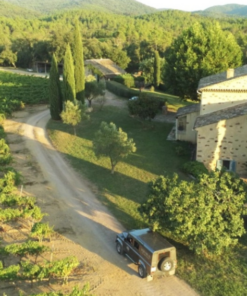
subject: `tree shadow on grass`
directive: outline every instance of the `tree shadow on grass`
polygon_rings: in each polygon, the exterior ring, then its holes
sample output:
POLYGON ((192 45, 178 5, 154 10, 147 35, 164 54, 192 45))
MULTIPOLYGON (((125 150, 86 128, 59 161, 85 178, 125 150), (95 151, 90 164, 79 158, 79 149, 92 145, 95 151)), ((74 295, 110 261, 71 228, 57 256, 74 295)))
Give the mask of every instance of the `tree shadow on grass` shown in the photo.
MULTIPOLYGON (((119 117, 125 118, 124 122, 128 121, 126 125, 120 125, 119 122, 114 122, 118 119, 114 117, 116 120, 111 120, 109 112, 107 122, 112 121, 122 128, 127 133, 129 138, 133 138, 137 148, 137 151, 123 160, 125 163, 145 171, 151 174, 160 175, 166 172, 171 173, 176 172, 181 175, 180 169, 183 163, 189 160, 188 157, 178 157, 175 151, 176 143, 177 142, 167 141, 167 136, 171 130, 172 124, 152 122, 156 128, 143 130, 142 125, 131 118, 126 118, 126 115, 118 113, 119 117)), ((94 122, 83 122, 77 129, 78 142, 84 140, 92 142, 96 131, 97 131, 102 120, 96 119, 94 117, 94 122)), ((72 134, 70 127, 57 122, 49 122, 48 129, 52 132, 61 131, 70 134, 72 134)), ((72 140, 76 142, 76 138, 72 140)))

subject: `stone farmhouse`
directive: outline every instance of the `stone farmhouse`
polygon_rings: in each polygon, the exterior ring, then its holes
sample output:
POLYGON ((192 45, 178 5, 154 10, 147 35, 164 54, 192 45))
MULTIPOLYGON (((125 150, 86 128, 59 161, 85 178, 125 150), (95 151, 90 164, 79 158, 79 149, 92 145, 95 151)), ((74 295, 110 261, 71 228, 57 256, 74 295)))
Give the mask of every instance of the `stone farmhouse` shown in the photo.
POLYGON ((176 116, 176 129, 175 139, 183 141, 188 141, 196 144, 196 160, 203 163, 210 170, 220 169, 223 167, 230 171, 234 171, 241 175, 246 174, 247 170, 247 76, 247 65, 234 69, 229 69, 225 72, 203 78, 199 81, 198 92, 201 98, 200 104, 196 104, 184 107, 179 109, 176 116))

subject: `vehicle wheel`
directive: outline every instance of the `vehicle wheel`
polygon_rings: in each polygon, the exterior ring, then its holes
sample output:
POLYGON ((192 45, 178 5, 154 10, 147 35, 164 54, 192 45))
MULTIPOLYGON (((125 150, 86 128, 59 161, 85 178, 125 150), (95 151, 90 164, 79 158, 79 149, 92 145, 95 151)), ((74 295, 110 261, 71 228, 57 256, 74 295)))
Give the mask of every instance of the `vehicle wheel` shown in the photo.
POLYGON ((123 254, 123 249, 122 245, 118 242, 116 244, 116 248, 117 252, 121 255, 123 254))
POLYGON ((146 270, 142 264, 139 264, 138 267, 138 273, 141 278, 145 278, 147 275, 147 274, 146 270))
POLYGON ((173 267, 173 261, 171 259, 167 258, 163 258, 163 260, 162 258, 159 265, 159 269, 164 272, 169 272, 173 267))

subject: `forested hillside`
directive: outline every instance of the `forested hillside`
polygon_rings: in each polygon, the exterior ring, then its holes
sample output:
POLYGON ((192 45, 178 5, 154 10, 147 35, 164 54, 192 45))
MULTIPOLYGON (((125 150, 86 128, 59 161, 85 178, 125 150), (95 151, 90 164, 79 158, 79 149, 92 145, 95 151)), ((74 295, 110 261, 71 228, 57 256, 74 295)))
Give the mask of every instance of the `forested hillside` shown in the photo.
POLYGON ((92 0, 46 0, 4 0, 5 2, 10 3, 23 8, 29 9, 45 14, 74 9, 87 9, 97 11, 101 11, 118 13, 122 14, 139 15, 156 11, 156 9, 152 8, 134 0, 92 0))
POLYGON ((205 10, 205 12, 215 13, 219 14, 237 16, 247 16, 247 5, 229 4, 228 5, 216 6, 211 7, 205 10))
POLYGON ((27 18, 32 18, 40 16, 40 13, 36 11, 34 11, 24 8, 17 6, 2 0, 0 0, 0 16, 2 16, 10 18, 20 17, 27 18))
MULTIPOLYGON (((57 58, 59 62, 63 61, 64 54, 67 43, 72 41, 75 20, 79 19, 80 27, 80 31, 83 37, 84 53, 84 59, 101 58, 110 58, 121 67, 131 72, 137 71, 141 63, 145 63, 154 57, 154 50, 157 50, 161 58, 166 57, 173 40, 179 36, 183 31, 192 25, 197 22, 206 25, 211 23, 214 19, 187 12, 169 10, 140 16, 126 16, 103 12, 95 12, 88 10, 75 10, 62 13, 55 14, 41 18, 34 18, 30 20, 26 20, 22 18, 14 18, 0 17, 0 64, 5 66, 10 65, 14 65, 25 68, 30 67, 34 61, 50 61, 52 53, 56 53, 57 58)), ((242 50, 244 58, 244 62, 246 62, 247 43, 247 33, 246 35, 247 22, 247 18, 234 18, 226 17, 218 20, 222 29, 233 33, 242 50)))

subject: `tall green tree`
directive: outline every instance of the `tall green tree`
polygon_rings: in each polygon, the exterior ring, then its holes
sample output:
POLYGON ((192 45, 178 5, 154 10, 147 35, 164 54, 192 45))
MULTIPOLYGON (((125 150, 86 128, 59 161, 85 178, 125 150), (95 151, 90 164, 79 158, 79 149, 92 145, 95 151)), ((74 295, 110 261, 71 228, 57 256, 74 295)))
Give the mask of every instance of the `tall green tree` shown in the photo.
POLYGON ((72 49, 75 69, 74 68, 75 82, 76 99, 84 103, 84 102, 85 79, 84 60, 83 49, 82 38, 80 32, 79 26, 79 22, 77 21, 76 20, 74 36, 74 40, 72 49))
POLYGON ((92 100, 99 96, 104 96, 105 94, 105 85, 102 83, 101 82, 99 83, 95 81, 87 81, 85 85, 85 96, 88 101, 88 106, 91 107, 92 105, 92 100))
POLYGON ((161 176, 151 184, 148 199, 139 209, 154 230, 160 229, 166 233, 170 237, 187 245, 198 254, 207 255, 221 254, 230 247, 236 245, 239 238, 245 233, 243 216, 244 212, 244 203, 246 199, 246 186, 243 181, 230 172, 218 172, 220 171, 201 175, 199 181, 180 181, 175 173, 173 177, 161 176))
POLYGON ((74 135, 76 135, 76 126, 83 120, 89 119, 89 117, 86 113, 86 106, 79 101, 70 102, 72 101, 66 101, 64 105, 64 109, 61 114, 61 116, 63 123, 70 125, 72 125, 74 130, 74 135))
POLYGON ((161 78, 160 79, 161 74, 160 65, 160 57, 158 52, 156 49, 154 57, 154 83, 156 88, 159 87, 161 78))
POLYGON ((55 120, 59 120, 60 118, 60 114, 62 110, 62 102, 60 86, 59 75, 57 63, 57 60, 55 54, 53 54, 52 60, 50 73, 49 80, 49 92, 50 110, 51 118, 55 120))
POLYGON ((169 52, 166 57, 165 71, 163 76, 165 83, 175 95, 177 95, 184 99, 189 98, 196 100, 197 98, 197 89, 199 80, 203 77, 221 72, 227 70, 227 68, 232 68, 240 66, 242 63, 242 54, 241 49, 237 43, 234 36, 230 33, 222 30, 219 23, 212 22, 205 24, 196 23, 188 29, 183 32, 172 44, 169 52))
POLYGON ((76 98, 75 91, 75 86, 74 67, 73 59, 72 57, 70 45, 68 43, 66 50, 64 58, 63 77, 64 91, 63 96, 64 94, 64 101, 70 101, 74 102, 76 98))
POLYGON ((95 137, 93 142, 93 146, 96 156, 100 157, 101 156, 106 156, 110 158, 111 164, 111 173, 114 174, 115 167, 119 161, 127 157, 131 153, 136 151, 136 147, 133 139, 128 139, 128 135, 120 128, 118 130, 116 126, 113 122, 108 124, 105 122, 101 122, 100 129, 96 132, 95 137))

